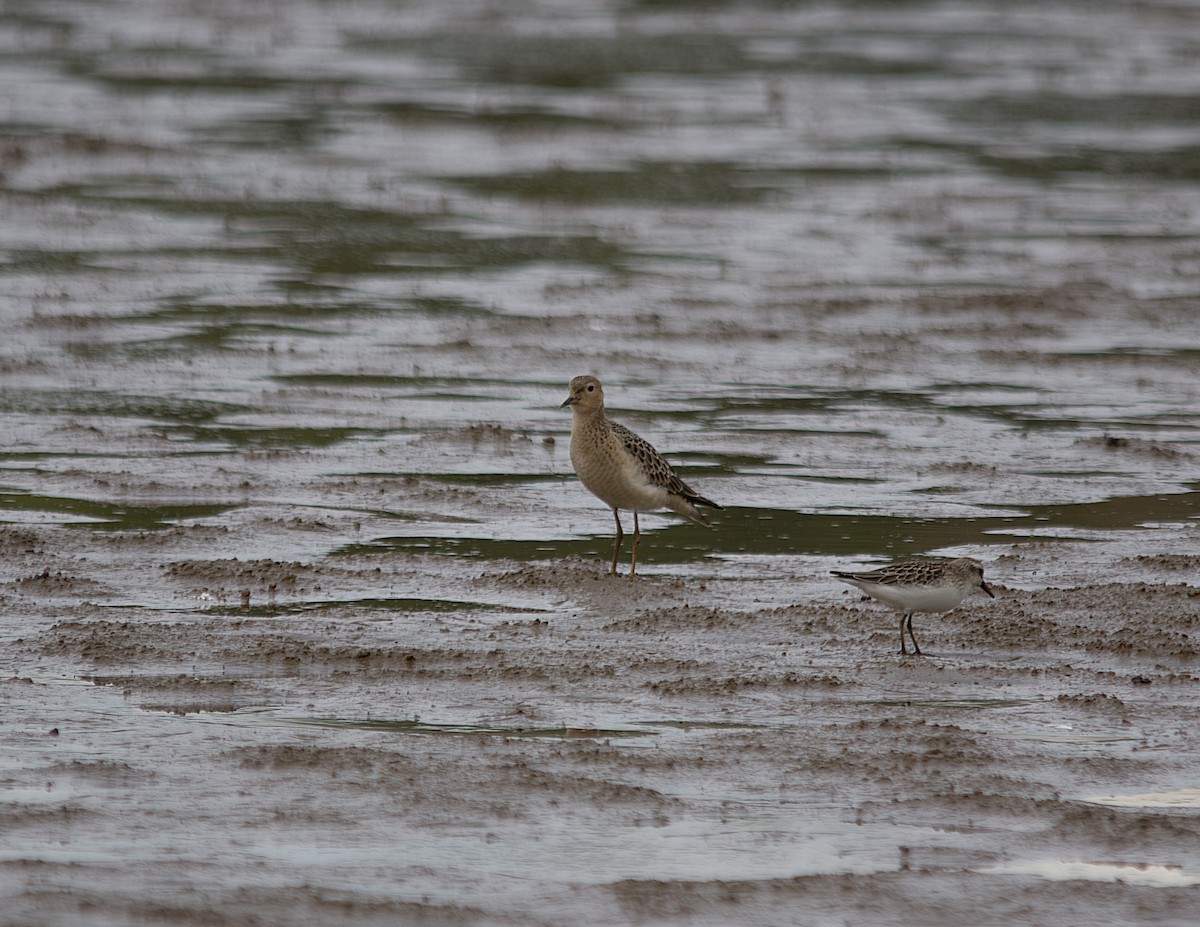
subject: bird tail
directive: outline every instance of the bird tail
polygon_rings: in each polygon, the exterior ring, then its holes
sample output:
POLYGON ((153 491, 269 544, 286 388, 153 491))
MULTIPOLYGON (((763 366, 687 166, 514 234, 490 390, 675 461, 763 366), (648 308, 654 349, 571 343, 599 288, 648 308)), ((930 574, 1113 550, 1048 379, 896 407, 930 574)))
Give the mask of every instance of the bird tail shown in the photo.
POLYGON ((721 506, 701 496, 695 494, 683 495, 677 495, 673 494, 667 504, 674 511, 706 527, 712 527, 709 519, 695 507, 698 505, 702 505, 721 510, 721 506))

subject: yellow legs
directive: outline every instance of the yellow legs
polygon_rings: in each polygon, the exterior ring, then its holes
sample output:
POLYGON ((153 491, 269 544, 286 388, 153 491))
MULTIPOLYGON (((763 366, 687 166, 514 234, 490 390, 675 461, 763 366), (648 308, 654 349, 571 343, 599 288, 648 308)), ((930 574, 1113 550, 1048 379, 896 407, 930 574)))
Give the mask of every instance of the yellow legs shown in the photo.
MULTIPOLYGON (((613 556, 609 575, 617 575, 617 566, 624 535, 623 529, 619 516, 619 510, 613 509, 616 526, 616 536, 613 556)), ((630 577, 634 576, 636 572, 636 564, 638 547, 640 539, 640 529, 637 511, 633 511, 634 529, 632 547, 632 555, 630 577)))
POLYGON ((613 510, 616 523, 616 534, 614 550, 610 571, 610 575, 617 575, 617 567, 618 559, 623 539, 623 531, 618 510, 614 508, 613 510))
POLYGON ((634 521, 634 532, 632 546, 632 553, 630 579, 635 575, 638 548, 640 537, 640 530, 638 520, 638 513, 635 509, 633 513, 634 521))

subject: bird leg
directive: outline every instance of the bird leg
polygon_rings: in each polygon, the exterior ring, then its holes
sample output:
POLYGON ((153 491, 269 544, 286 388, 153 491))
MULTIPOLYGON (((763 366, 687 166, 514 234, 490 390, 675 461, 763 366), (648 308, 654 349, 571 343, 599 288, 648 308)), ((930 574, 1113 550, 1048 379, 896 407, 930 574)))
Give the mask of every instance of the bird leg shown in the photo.
POLYGON ((907 650, 904 636, 905 622, 908 615, 901 613, 899 620, 899 629, 901 646, 900 655, 907 655, 907 650))
POLYGON ((634 577, 636 570, 636 566, 637 554, 640 537, 640 530, 638 516, 636 509, 633 513, 634 521, 634 532, 632 546, 632 553, 630 577, 634 577))
POLYGON ((922 653, 915 639, 915 636, 913 632, 912 621, 912 613, 910 612, 907 616, 907 620, 906 624, 914 649, 915 654, 922 655, 922 653))
POLYGON ((616 575, 618 559, 623 540, 623 532, 618 509, 613 509, 616 525, 616 533, 614 551, 610 571, 610 575, 616 575))

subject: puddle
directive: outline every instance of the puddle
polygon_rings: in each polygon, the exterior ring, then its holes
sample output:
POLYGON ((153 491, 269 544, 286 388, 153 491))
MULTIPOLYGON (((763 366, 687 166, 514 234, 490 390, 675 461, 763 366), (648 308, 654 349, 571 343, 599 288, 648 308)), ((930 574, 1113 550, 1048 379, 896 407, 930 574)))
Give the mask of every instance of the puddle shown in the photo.
POLYGON ((925 699, 916 698, 912 699, 889 699, 867 702, 888 707, 910 707, 915 708, 926 707, 968 711, 1012 708, 1036 704, 1044 700, 1035 698, 980 698, 976 699, 964 698, 925 699))
POLYGON ((92 687, 93 683, 92 677, 73 675, 38 673, 33 673, 17 677, 12 677, 4 681, 12 683, 21 683, 52 686, 92 687))
POLYGON ((42 787, 36 788, 5 786, 0 786, 0 808, 6 804, 27 806, 34 805, 61 805, 75 801, 82 797, 90 797, 90 792, 79 790, 69 785, 49 783, 42 787))
MULTIPOLYGON (((715 531, 681 521, 655 527, 656 517, 643 526, 643 550, 654 552, 647 562, 668 564, 687 563, 712 557, 754 554, 792 554, 860 557, 873 554, 898 558, 944 548, 994 544, 1000 536, 1030 534, 1079 540, 1080 528, 1111 531, 1133 529, 1150 521, 1185 520, 1200 515, 1200 491, 1163 496, 1127 498, 1087 504, 1022 507, 1021 513, 1003 517, 966 514, 960 517, 900 517, 875 514, 825 513, 780 509, 727 507, 713 516, 715 531)), ((531 539, 479 537, 479 527, 460 523, 443 525, 438 535, 418 534, 384 537, 341 547, 335 552, 346 557, 386 550, 404 550, 481 559, 540 560, 611 555, 611 535, 606 533, 583 539, 542 537, 531 539)), ((511 476, 454 477, 453 481, 467 486, 510 485, 523 481, 511 476)), ((573 524, 611 527, 611 517, 599 508, 592 517, 575 516, 573 524)), ((1090 534, 1088 538, 1101 539, 1108 535, 1090 534)), ((696 482, 705 479, 703 473, 696 473, 696 482)), ((709 478, 709 482, 719 488, 719 481, 709 478)))
POLYGON ((137 395, 99 389, 85 390, 47 389, 6 389, 0 396, 0 413, 40 416, 78 416, 93 420, 107 418, 125 418, 193 425, 210 422, 221 416, 245 414, 251 411, 251 407, 232 403, 162 395, 137 395))
POLYGON ((1003 740, 1025 741, 1052 744, 1098 744, 1128 742, 1139 742, 1143 739, 1141 735, 1126 735, 1099 733, 1075 733, 1063 731, 1023 731, 1021 732, 991 732, 990 736, 1003 740))
POLYGON ((1081 799, 1090 803, 1122 807, 1132 807, 1170 809, 1189 809, 1200 808, 1200 788, 1192 787, 1159 792, 1155 792, 1091 796, 1081 799))
POLYGON ((476 725, 440 724, 419 721, 278 717, 280 723, 309 727, 350 728, 386 733, 395 733, 419 735, 492 736, 511 738, 562 740, 578 739, 600 740, 634 738, 654 736, 656 732, 626 728, 558 727, 541 728, 476 725))
POLYGON ((594 171, 557 168, 532 174, 507 174, 491 177, 447 177, 442 179, 483 195, 503 195, 539 201, 582 202, 624 204, 630 202, 719 206, 759 202, 802 178, 801 172, 748 169, 734 164, 715 162, 688 164, 642 162, 627 170, 594 171))
POLYGON ((358 611, 397 614, 456 613, 523 614, 531 615, 550 614, 550 610, 524 606, 520 607, 496 603, 460 600, 417 598, 360 598, 340 600, 318 600, 298 601, 290 599, 284 603, 273 605, 252 605, 246 608, 238 606, 204 607, 205 613, 241 617, 268 618, 307 613, 358 611))
POLYGON ((639 722, 647 727, 689 731, 689 730, 710 730, 714 731, 731 730, 760 730, 769 729, 770 725, 741 722, 723 722, 701 721, 671 720, 656 720, 639 722))
MULTIPOLYGON (((431 866, 446 875, 446 894, 435 888, 432 895, 456 901, 481 899, 488 891, 503 894, 530 891, 532 881, 542 885, 542 877, 530 874, 553 872, 564 882, 578 888, 630 881, 644 884, 712 881, 735 884, 747 880, 786 880, 808 875, 881 872, 895 868, 896 848, 880 838, 888 828, 814 820, 791 809, 777 808, 772 811, 730 821, 672 821, 653 826, 570 827, 551 822, 541 829, 538 839, 513 842, 497 839, 491 843, 446 827, 415 834, 402 831, 388 844, 343 848, 259 843, 251 849, 251 856, 310 867, 318 858, 333 866, 387 865, 402 875, 431 866)), ((405 892, 405 877, 395 880, 400 891, 405 892)))
POLYGON ((549 727, 429 722, 414 720, 326 717, 299 717, 286 714, 280 709, 262 706, 242 708, 217 714, 198 712, 192 716, 210 723, 261 724, 338 729, 353 729, 385 733, 428 736, 496 737, 541 740, 622 740, 658 737, 665 731, 699 731, 760 730, 768 726, 747 723, 674 720, 655 720, 634 722, 619 726, 591 726, 549 727))
POLYGON ((378 432, 365 428, 281 426, 272 427, 258 426, 179 425, 165 428, 164 432, 178 439, 192 442, 210 448, 236 448, 254 450, 274 449, 325 448, 357 439, 366 440, 378 432))
POLYGON ((1116 862, 1098 862, 1045 860, 1007 863, 974 870, 982 874, 1035 876, 1052 881, 1080 881, 1113 882, 1152 887, 1171 888, 1200 885, 1200 871, 1186 869, 1181 866, 1116 862))
MULTIPOLYGON (((989 730, 987 736, 1002 740, 1065 744, 1099 744, 1129 742, 1140 742, 1144 737, 1140 734, 1101 732, 1076 732, 1068 725, 1063 724, 1044 730, 1003 731, 989 730)), ((885 699, 867 702, 885 707, 913 709, 947 709, 955 711, 989 711, 1023 707, 1045 703, 1045 698, 986 698, 943 698, 885 699)))
POLYGON ((37 522, 48 518, 59 523, 109 531, 162 530, 187 521, 212 518, 223 514, 236 507, 229 504, 164 504, 155 506, 135 505, 75 498, 44 496, 21 491, 0 491, 0 513, 21 513, 21 517, 4 519, 11 522, 21 522, 25 513, 34 513, 37 522))

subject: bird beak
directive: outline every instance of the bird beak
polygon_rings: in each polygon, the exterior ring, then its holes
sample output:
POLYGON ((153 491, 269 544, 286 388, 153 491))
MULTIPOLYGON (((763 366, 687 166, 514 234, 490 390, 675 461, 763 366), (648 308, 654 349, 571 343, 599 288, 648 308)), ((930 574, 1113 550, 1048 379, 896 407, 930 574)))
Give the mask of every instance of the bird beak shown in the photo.
POLYGON ((981 580, 980 584, 980 588, 990 597, 995 598, 995 595, 992 589, 988 586, 986 582, 981 580))
POLYGON ((560 408, 564 408, 579 403, 579 398, 575 396, 570 396, 560 404, 560 408))

